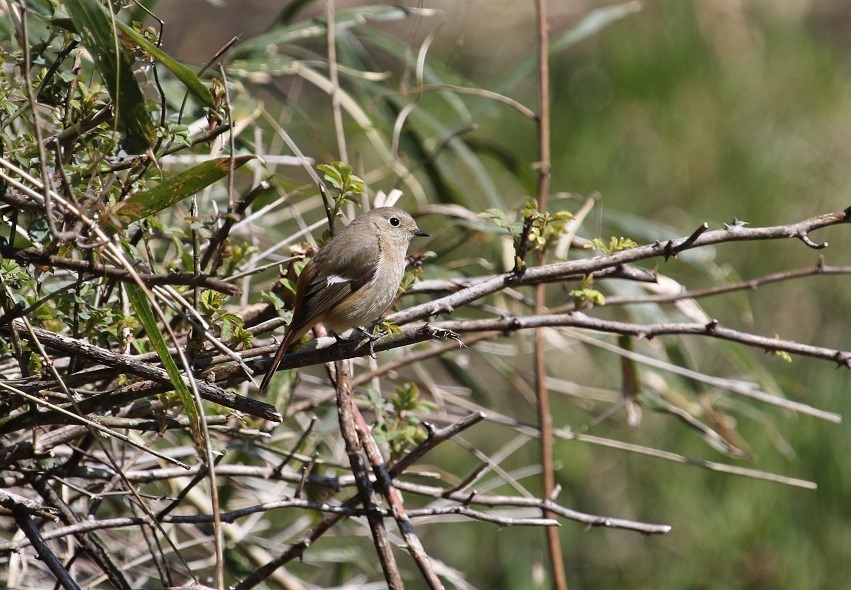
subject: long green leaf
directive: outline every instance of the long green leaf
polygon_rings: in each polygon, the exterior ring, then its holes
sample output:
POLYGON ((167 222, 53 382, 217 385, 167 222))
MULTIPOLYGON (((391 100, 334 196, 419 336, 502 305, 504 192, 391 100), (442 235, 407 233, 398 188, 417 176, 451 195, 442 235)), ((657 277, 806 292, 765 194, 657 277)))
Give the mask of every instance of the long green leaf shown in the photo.
MULTIPOLYGON (((426 162, 422 170, 432 183, 434 192, 443 200, 461 204, 476 210, 486 207, 503 207, 501 193, 482 161, 474 152, 467 141, 456 133, 468 121, 472 120, 463 102, 453 92, 445 91, 433 95, 443 99, 446 105, 456 116, 452 117, 442 109, 436 117, 429 109, 413 109, 408 118, 417 123, 404 131, 403 146, 411 160, 426 162), (425 144, 425 137, 450 138, 445 146, 456 158, 438 158, 430 162, 430 150, 425 144), (482 195, 487 199, 483 202, 477 202, 474 196, 482 195), (429 133, 415 132, 420 129, 427 129, 429 133)), ((338 59, 353 69, 361 68, 374 68, 366 50, 361 43, 377 48, 403 63, 407 58, 405 45, 390 35, 372 31, 362 39, 350 34, 338 35, 338 59)), ((446 83, 473 86, 469 83, 439 64, 434 65, 427 63, 423 70, 424 84, 446 83)), ((392 108, 385 111, 378 105, 370 110, 372 117, 390 117, 376 124, 377 129, 392 128, 396 117, 407 101, 394 93, 387 93, 386 104, 394 104, 392 108)), ((360 101, 367 102, 377 93, 374 83, 353 77, 350 81, 353 88, 360 91, 360 101)))
POLYGON ((178 397, 183 405, 190 422, 194 441, 199 445, 201 438, 198 412, 193 395, 184 381, 183 376, 176 363, 169 352, 167 344, 161 333, 149 301, 142 289, 134 283, 127 283, 126 288, 128 298, 152 346, 157 353, 170 378, 178 397))
MULTIPOLYGON (((227 175, 230 167, 230 158, 223 157, 204 162, 172 177, 151 189, 134 194, 130 198, 115 205, 108 216, 109 230, 112 233, 132 223, 165 209, 198 192, 227 175)), ((247 155, 234 158, 234 169, 238 168, 256 156, 247 155)))
MULTIPOLYGON (((620 20, 637 12, 641 9, 641 3, 634 1, 604 7, 593 10, 576 25, 551 41, 549 49, 550 56, 556 54, 565 49, 593 36, 603 29, 620 20)), ((502 94, 506 93, 522 80, 526 79, 537 67, 537 56, 532 56, 525 59, 500 81, 494 90, 502 94)))
POLYGON ((214 108, 215 102, 209 89, 205 86, 194 72, 164 52, 148 40, 132 27, 122 22, 116 22, 117 27, 137 44, 154 57, 174 74, 177 78, 181 80, 190 92, 206 106, 214 108))
POLYGON ((107 14, 98 0, 77 0, 65 4, 72 22, 80 35, 83 44, 89 51, 113 101, 117 106, 117 116, 126 126, 127 139, 126 150, 130 153, 143 153, 151 147, 155 138, 155 130, 149 114, 146 108, 143 94, 134 76, 132 68, 133 62, 121 47, 117 39, 117 34, 112 25, 112 18, 107 14))
MULTIPOLYGON (((259 53, 265 55, 269 47, 296 43, 325 36, 326 32, 325 20, 315 19, 296 22, 292 25, 276 27, 241 44, 234 48, 231 53, 231 58, 245 57, 259 53)), ((362 26, 371 22, 383 22, 403 20, 419 16, 427 16, 437 13, 434 10, 393 6, 365 6, 337 11, 335 15, 335 30, 340 31, 353 27, 362 26)))

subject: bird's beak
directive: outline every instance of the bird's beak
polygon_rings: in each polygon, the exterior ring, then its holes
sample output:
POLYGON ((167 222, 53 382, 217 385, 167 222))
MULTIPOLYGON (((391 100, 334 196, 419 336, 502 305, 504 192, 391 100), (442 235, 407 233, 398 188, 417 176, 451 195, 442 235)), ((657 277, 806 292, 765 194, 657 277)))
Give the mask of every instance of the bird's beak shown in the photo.
POLYGON ((418 229, 413 232, 414 237, 415 236, 424 237, 430 237, 430 234, 421 230, 418 229))

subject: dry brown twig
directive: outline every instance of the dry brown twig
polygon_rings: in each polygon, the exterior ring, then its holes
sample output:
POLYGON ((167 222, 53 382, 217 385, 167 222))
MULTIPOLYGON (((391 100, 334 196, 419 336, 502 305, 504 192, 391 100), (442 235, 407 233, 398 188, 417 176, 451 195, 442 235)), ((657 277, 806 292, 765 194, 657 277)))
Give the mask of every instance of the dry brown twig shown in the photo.
MULTIPOLYGON (((669 334, 698 335, 711 338, 721 338, 764 349, 811 356, 849 366, 851 353, 776 339, 761 337, 714 324, 670 324, 640 325, 601 319, 577 312, 474 320, 443 321, 425 325, 416 325, 416 320, 427 314, 478 299, 513 283, 511 273, 474 283, 435 301, 399 312, 394 317, 410 320, 400 331, 383 337, 373 345, 377 352, 442 337, 452 332, 488 338, 521 330, 545 327, 568 327, 651 338, 669 334)), ((539 506, 563 518, 574 519, 589 525, 615 526, 646 532, 664 532, 667 528, 602 517, 585 516, 550 502, 509 497, 495 497, 458 491, 449 493, 442 489, 408 482, 396 475, 389 488, 402 493, 439 497, 458 502, 454 507, 434 508, 409 513, 410 518, 458 514, 504 525, 527 523, 524 518, 503 520, 468 508, 470 503, 488 506, 539 506)), ((143 362, 59 335, 33 329, 53 348, 82 356, 89 361, 104 364, 148 378, 153 377, 167 388, 167 377, 150 357, 143 362)), ((573 276, 586 269, 622 264, 624 256, 631 263, 653 255, 665 256, 666 248, 651 245, 642 248, 594 259, 551 264, 527 269, 524 280, 551 280, 555 276, 573 276)), ((286 365, 294 367, 360 356, 366 352, 366 343, 332 346, 333 339, 325 338, 315 342, 315 348, 302 349, 288 356, 286 365)), ((371 513, 380 518, 375 506, 364 511, 350 502, 325 506, 294 500, 258 505, 259 511, 298 507, 328 512, 326 520, 308 536, 315 538, 344 517, 355 517, 371 513)), ((344 477, 328 480, 286 469, 272 476, 297 485, 324 486, 336 490, 354 485, 354 479, 344 477)), ((785 237, 796 232, 795 227, 812 228, 825 225, 825 219, 835 223, 846 222, 846 212, 816 218, 787 227, 749 229, 754 237, 785 237)), ((359 381, 400 368, 411 362, 453 349, 458 345, 449 341, 434 348, 409 355, 378 373, 362 375, 359 381)), ((204 366, 206 371, 215 370, 215 380, 227 381, 238 377, 238 372, 229 370, 226 358, 209 357, 204 366)), ((255 473, 256 477, 270 477, 270 469, 240 469, 235 466, 221 466, 215 470, 221 478, 242 477, 255 473)), ((690 243, 690 247, 699 247, 701 238, 715 243, 742 238, 738 231, 727 229, 704 233, 690 243)), ((185 472, 181 469, 170 475, 164 470, 159 476, 150 470, 141 472, 125 471, 125 477, 137 483, 172 477, 185 472)), ((104 526, 140 526, 141 520, 120 520, 104 521, 104 526)), ((291 559, 308 546, 296 544, 276 561, 291 559)), ((263 347, 240 354, 246 360, 269 354, 263 347)), ((223 520, 243 518, 252 511, 223 513, 223 520)), ((376 447, 371 447, 371 461, 376 469, 380 465, 376 447)), ((415 450, 402 465, 413 466, 420 455, 415 450)), ((213 385, 206 381, 199 381, 202 393, 211 393, 213 385)), ((550 520, 533 519, 528 524, 552 524, 550 520)), ((397 508, 382 514, 397 517, 401 514, 397 508)), ((27 427, 27 422, 20 420, 12 431, 27 427)), ((16 452, 4 456, 20 458, 33 455, 21 455, 16 452)), ((70 440, 81 431, 77 430, 69 437, 55 441, 70 440)), ((580 436, 579 440, 595 441, 594 437, 580 436)), ((57 536, 76 531, 69 527, 57 536)), ((42 415, 40 421, 49 423, 48 415, 42 415)), ((38 452, 43 453, 53 447, 48 445, 38 452)), ((152 390, 143 390, 141 396, 149 395, 152 390)), ((86 472, 79 472, 76 477, 87 477, 86 472)), ((266 571, 275 571, 271 561, 266 571)), ((12 546, 4 545, 1 550, 11 550, 12 546)), ((101 411, 96 404, 91 411, 101 411)), ((164 519, 175 524, 182 521, 164 519)), ((92 530, 97 529, 98 524, 91 524, 92 530)), ((792 273, 803 276, 809 272, 792 273)), ((205 522, 205 517, 193 522, 205 522)))
MULTIPOLYGON (((227 256, 235 227, 270 183, 258 179, 239 201, 233 185, 234 132, 229 134, 228 212, 217 219, 205 251, 193 227, 193 273, 155 272, 132 260, 92 212, 105 202, 106 189, 92 191, 91 206, 71 190, 62 159, 78 137, 114 115, 112 102, 79 122, 57 129, 45 139, 36 124, 42 178, 33 177, 0 154, 0 200, 20 212, 45 217, 55 244, 43 249, 0 246, 0 257, 41 271, 60 271, 80 283, 97 281, 105 300, 121 299, 121 284, 135 284, 146 293, 189 388, 210 403, 197 402, 208 429, 196 450, 185 436, 193 425, 168 393, 175 384, 156 354, 132 355, 109 339, 97 340, 76 327, 57 333, 29 322, 48 296, 29 307, 18 305, 1 310, 0 335, 12 342, 16 365, 9 364, 0 420, 0 466, 4 485, 21 493, 0 493, 0 503, 27 536, 0 543, 0 554, 20 553, 32 546, 64 588, 77 588, 74 561, 107 577, 114 587, 131 588, 135 569, 122 570, 126 540, 147 536, 150 566, 164 582, 176 575, 195 580, 182 538, 210 545, 210 524, 215 524, 217 586, 225 587, 221 522, 245 527, 235 547, 255 547, 253 526, 260 521, 292 523, 276 554, 252 555, 254 570, 235 586, 250 589, 305 553, 315 541, 348 519, 366 519, 388 586, 403 588, 406 567, 397 563, 393 543, 405 549, 428 587, 442 588, 440 563, 428 554, 428 540, 414 530, 458 516, 500 526, 546 526, 556 587, 567 588, 556 529, 561 520, 651 534, 666 534, 670 526, 581 513, 559 503, 553 473, 552 438, 607 447, 736 475, 807 487, 811 483, 594 436, 552 425, 548 397, 552 390, 544 367, 547 327, 567 338, 579 331, 600 340, 606 333, 643 339, 698 336, 766 351, 817 358, 851 369, 851 352, 757 335, 716 321, 640 323, 597 317, 597 310, 568 301, 560 308, 547 308, 544 297, 547 284, 616 279, 642 284, 654 281, 656 272, 640 268, 642 262, 669 260, 686 251, 730 242, 793 239, 819 251, 826 246, 809 238, 813 231, 851 222, 851 208, 786 225, 750 229, 738 220, 716 231, 703 223, 687 236, 598 256, 548 263, 542 252, 534 252, 537 264, 510 272, 458 280, 427 280, 409 290, 404 300, 426 294, 439 296, 389 316, 398 329, 371 343, 320 338, 286 356, 282 369, 336 362, 336 405, 329 388, 304 405, 290 405, 291 438, 265 445, 256 443, 285 419, 277 407, 225 389, 250 382, 242 366, 263 370, 275 345, 261 343, 260 336, 283 325, 281 318, 248 328, 255 337, 255 348, 230 352, 204 342, 187 325, 198 318, 202 290, 239 295, 230 278, 214 276, 227 256), (525 424, 446 393, 425 438, 394 463, 386 460, 359 406, 355 388, 380 378, 387 382, 421 362, 528 330, 533 331, 538 424, 525 424), (464 476, 446 474, 438 481, 422 467, 426 454, 483 421, 542 446, 543 497, 531 497, 517 476, 502 469, 499 459, 476 448, 479 464, 464 476), (313 442, 322 421, 310 411, 332 412, 336 408, 349 465, 321 455, 339 439, 326 433, 322 445, 313 442), (356 376, 347 373, 348 359, 419 344, 426 343, 356 376), (222 505, 203 485, 234 490, 242 503, 236 508, 222 505), (26 359, 35 349, 51 372, 31 375, 26 359), (486 483, 512 483, 515 495, 486 493, 486 483), (517 307, 501 308, 489 297, 510 293, 517 307), (66 546, 80 553, 63 564, 59 551, 66 546), (518 290, 522 286, 535 287, 534 304, 518 290), (56 158, 56 178, 49 176, 48 152, 56 158), (214 443, 235 452, 211 457, 214 443), (65 242, 78 250, 59 253, 54 246, 65 242), (402 538, 386 528, 388 518, 394 520, 402 538), (405 499, 415 499, 422 507, 407 509, 405 499), (114 517, 97 512, 102 505, 109 506, 114 517), (184 565, 170 571, 173 557, 184 565), (318 523, 301 517, 320 514, 318 523), (476 316, 463 317, 475 305, 476 316), (46 522, 58 515, 60 525, 46 522)), ((504 96, 486 91, 419 83, 410 91, 453 90, 503 102, 539 123, 538 205, 546 214, 550 171, 546 6, 539 0, 539 114, 504 96)), ((849 267, 827 266, 821 258, 817 266, 698 291, 608 298, 609 307, 671 302, 719 295, 813 275, 848 274, 849 267)), ((348 160, 335 51, 334 2, 327 2, 330 97, 338 152, 348 160)), ((737 384, 703 381, 789 410, 832 421, 838 416, 737 384)), ((130 177, 155 160, 152 153, 104 165, 98 175, 131 170, 130 177)), ((198 145, 238 128, 229 120, 188 143, 198 145)), ((520 240, 520 254, 530 250, 531 217, 520 240)), ((34 112, 40 109, 27 71, 28 107, 34 112)), ((158 258, 145 242, 141 244, 150 263, 158 258)), ((224 100, 230 117, 229 90, 225 84, 224 100)), ((444 138, 435 153, 447 146, 453 137, 444 138)), ((158 156, 185 148, 175 144, 158 156)), ((239 277, 259 270, 250 264, 239 277)))

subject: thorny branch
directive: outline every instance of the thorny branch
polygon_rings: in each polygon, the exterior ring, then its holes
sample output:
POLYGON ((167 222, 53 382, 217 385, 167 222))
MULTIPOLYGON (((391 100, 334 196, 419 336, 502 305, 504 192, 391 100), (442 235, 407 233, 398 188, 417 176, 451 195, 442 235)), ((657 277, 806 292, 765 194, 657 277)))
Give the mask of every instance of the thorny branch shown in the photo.
MULTIPOLYGON (((407 322, 400 331, 384 336, 372 345, 378 352, 455 334, 492 336, 541 327, 567 327, 650 338, 676 334, 725 339, 770 351, 780 351, 833 361, 845 367, 851 366, 851 353, 745 333, 714 323, 675 323, 642 325, 597 318, 577 312, 470 320, 442 321, 424 325, 410 324, 436 311, 462 306, 511 285, 510 276, 505 275, 472 284, 437 300, 396 313, 397 323, 407 322)), ((469 508, 471 503, 490 507, 543 508, 556 515, 592 526, 607 526, 656 533, 665 532, 667 527, 580 514, 551 501, 453 491, 397 479, 401 473, 391 468, 394 474, 391 486, 400 493, 422 495, 456 502, 455 507, 431 508, 407 512, 408 518, 457 514, 503 525, 553 524, 548 520, 498 517, 469 508)), ((92 374, 110 378, 117 373, 127 372, 158 383, 160 392, 169 380, 154 358, 140 361, 67 336, 36 330, 41 340, 59 352, 74 355, 96 365, 87 371, 112 371, 92 374)), ((398 517, 398 510, 383 510, 373 505, 363 510, 350 502, 323 504, 298 499, 259 504, 255 508, 223 512, 222 519, 228 523, 252 513, 288 508, 310 509, 328 513, 324 522, 262 571, 269 573, 307 548, 310 542, 344 517, 398 517)), ((666 248, 652 245, 598 258, 529 268, 524 280, 552 281, 561 276, 576 276, 595 268, 607 269, 656 256, 665 256, 666 248)), ((215 469, 219 477, 262 477, 296 485, 300 482, 340 490, 356 484, 352 475, 328 479, 288 469, 274 474, 272 469, 222 465, 215 469)), ((284 362, 293 367, 360 356, 366 352, 367 343, 352 342, 331 347, 332 338, 315 340, 313 348, 302 349, 287 356, 284 362)), ((848 216, 843 212, 797 224, 798 229, 758 228, 745 230, 755 239, 778 238, 824 226, 825 221, 841 224, 848 216)), ((136 517, 74 524, 44 536, 47 540, 98 528, 143 526, 144 518, 136 517)), ((198 367, 220 383, 241 377, 223 355, 206 357, 198 367)), ((119 392, 100 399, 96 396, 81 401, 91 412, 103 412, 107 399, 122 404, 153 394, 155 390, 142 388, 137 395, 118 397, 119 392)), ((124 471, 129 482, 141 483, 188 475, 184 470, 145 470, 140 472, 124 471)), ((62 423, 42 411, 36 421, 24 414, 0 425, 8 433, 36 424, 62 423)), ((690 247, 698 247, 701 239, 717 243, 741 238, 740 229, 706 232, 691 242, 690 247)), ((217 388, 210 381, 200 380, 201 393, 221 403, 230 395, 230 403, 242 399, 217 388)), ((162 521, 176 526, 210 522, 211 516, 175 517, 164 516, 162 521)), ((240 353, 244 360, 267 357, 274 345, 240 353)), ((43 452, 82 433, 78 428, 71 437, 44 440, 43 452)), ((413 466, 421 455, 416 449, 396 467, 413 466)), ((49 386, 50 381, 32 380, 20 383, 25 388, 49 386)), ((0 454, 10 460, 20 460, 33 454, 8 453, 9 447, 0 454)), ((96 477, 94 470, 70 472, 76 478, 96 477)), ((0 551, 21 550, 21 545, 0 544, 0 551)), ((442 437, 433 431, 432 440, 452 439, 453 431, 442 437)), ((247 588, 258 581, 258 573, 240 586, 247 588)), ((450 343, 438 346, 442 352, 457 345, 450 343)), ((266 409, 260 415, 281 420, 266 409)), ((378 465, 379 455, 372 455, 373 466, 378 465)), ((2 329, 8 330, 17 325, 15 320, 2 329)), ((820 265, 813 274, 830 268, 820 265)), ((422 350, 417 359, 431 355, 422 350)), ((782 279, 771 277, 762 282, 782 279)))
POLYGON ((376 509, 377 495, 374 490, 374 485, 367 473, 366 465, 362 452, 362 443, 355 426, 355 409, 353 399, 347 361, 339 361, 335 364, 337 395, 337 409, 341 435, 345 443, 346 451, 357 487, 361 502, 367 510, 367 518, 382 569, 389 588, 394 589, 405 588, 400 573, 383 519, 376 509))
MULTIPOLYGON (((406 309, 390 316, 400 328, 370 344, 356 339, 334 346, 332 338, 321 338, 285 357, 284 367, 291 368, 364 356, 371 347, 378 352, 469 333, 468 344, 519 331, 543 328, 577 328, 596 333, 626 334, 645 339, 673 335, 722 339, 765 350, 814 357, 851 368, 851 352, 756 335, 724 326, 720 322, 639 324, 594 317, 593 310, 484 318, 421 322, 440 314, 452 313, 497 292, 518 286, 575 280, 593 273, 599 279, 610 277, 650 283, 654 275, 634 265, 648 259, 673 257, 685 250, 733 241, 796 238, 810 245, 809 232, 849 221, 848 209, 786 226, 748 229, 738 222, 711 232, 702 227, 688 237, 601 256, 527 268, 521 277, 513 273, 417 288, 412 292, 449 291, 447 295, 406 309)), ((440 582, 428 565, 428 555, 413 532, 409 519, 458 515, 506 526, 517 525, 554 526, 551 519, 499 516, 473 509, 471 505, 541 510, 591 526, 623 528, 648 534, 665 533, 669 527, 583 514, 546 499, 478 494, 415 483, 402 476, 434 444, 450 439, 462 428, 450 426, 442 431, 432 430, 430 438, 387 472, 374 442, 367 449, 376 476, 370 478, 360 469, 361 494, 340 503, 319 503, 295 497, 222 513, 224 522, 233 522, 249 515, 284 509, 315 510, 326 514, 324 520, 288 549, 244 580, 239 587, 249 588, 304 551, 316 539, 344 518, 366 518, 376 523, 390 516, 398 521, 409 548, 426 576, 433 576, 433 588, 440 582), (455 502, 451 505, 406 511, 402 505, 402 493, 455 502), (370 500, 363 509, 357 506, 371 489, 380 489, 390 501, 390 509, 383 509, 370 500)), ((76 358, 83 369, 62 379, 68 387, 85 387, 92 383, 108 384, 121 375, 133 375, 142 380, 81 398, 79 409, 113 427, 144 428, 125 411, 135 403, 168 390, 171 382, 155 356, 127 356, 81 339, 34 328, 32 332, 52 350, 60 364, 63 357, 76 358), (119 409, 114 419, 102 414, 119 409)), ((18 412, 21 403, 6 402, 12 413, 0 422, 0 433, 8 435, 35 427, 58 426, 40 437, 36 444, 22 436, 0 448, 0 463, 7 466, 46 454, 84 435, 86 431, 54 411, 18 412)), ((283 417, 268 404, 231 393, 215 384, 234 384, 245 380, 245 375, 229 357, 210 349, 197 354, 198 388, 206 400, 279 423, 283 417)), ((280 470, 220 464, 215 471, 220 478, 257 477, 293 486, 316 486, 335 491, 354 487, 358 479, 350 475, 327 478, 288 468, 280 470)), ((612 297, 612 303, 635 304, 708 296, 814 274, 846 273, 844 267, 830 267, 821 262, 816 268, 782 273, 729 286, 668 296, 651 294, 622 301, 612 297)), ((22 263, 43 263, 126 281, 124 269, 73 262, 35 252, 31 260, 19 251, 9 253, 22 263)), ((459 343, 454 340, 410 353, 353 381, 361 384, 414 363, 456 349, 459 343)), ((140 527, 148 522, 139 516, 73 523, 42 535, 45 540, 112 527, 140 527)), ((193 470, 125 470, 127 481, 141 484, 193 475, 193 470)), ((262 370, 274 344, 236 353, 256 370, 262 370)), ((183 516, 161 513, 162 522, 176 527, 211 523, 210 515, 183 516)), ((16 385, 22 390, 34 393, 54 390, 56 382, 38 376, 21 379, 16 385)), ((84 482, 91 478, 114 477, 114 473, 68 465, 65 476, 84 482)), ((0 331, 26 340, 28 336, 19 319, 7 314, 0 331)), ((194 275, 183 284, 198 288, 217 289, 217 278, 194 275)), ((401 583, 395 562, 388 561, 387 573, 394 586, 401 583)), ((143 281, 180 284, 180 275, 164 279, 137 275, 143 281)), ((389 559, 392 540, 384 530, 379 544, 389 559)), ((252 328, 257 335, 281 325, 277 320, 252 328)), ((169 429, 187 428, 188 422, 162 418, 169 429)), ((0 545, 0 551, 20 551, 21 541, 0 545)), ((55 404, 68 406, 59 393, 51 392, 55 404)), ((22 474, 6 482, 13 485, 26 479, 22 474)), ((464 428, 481 418, 475 413, 464 428)), ((368 426, 360 424, 361 441, 368 426)), ((226 423, 210 419, 212 426, 226 423)), ((217 241, 227 240, 225 231, 217 241)))
MULTIPOLYGON (((424 281, 409 289, 403 301, 429 294, 437 296, 389 316, 397 328, 372 343, 319 338, 285 356, 283 367, 295 368, 337 361, 337 405, 325 381, 314 387, 321 391, 289 405, 285 418, 275 405, 226 388, 245 387, 250 378, 235 358, 262 372, 277 345, 261 339, 284 324, 270 304, 245 328, 253 347, 228 354, 193 338, 181 313, 196 319, 202 293, 243 294, 229 279, 217 276, 231 255, 233 229, 251 217, 253 203, 271 184, 257 176, 242 200, 234 201, 235 132, 229 140, 228 211, 216 219, 205 249, 195 248, 193 273, 154 272, 127 253, 136 247, 151 264, 157 259, 141 229, 122 241, 103 229, 110 186, 123 183, 120 171, 137 180, 158 158, 240 128, 237 121, 220 124, 183 143, 123 159, 99 162, 84 178, 81 192, 69 182, 77 140, 118 116, 111 100, 77 121, 68 120, 48 131, 37 126, 39 171, 34 177, 0 152, 0 199, 12 239, 0 248, 0 258, 38 276, 60 277, 68 283, 49 293, 39 282, 36 298, 25 303, 4 292, 0 313, 0 336, 12 352, 0 360, 4 381, 0 409, 0 483, 16 492, 0 491, 0 514, 11 519, 24 535, 0 543, 0 554, 21 557, 34 549, 41 560, 30 568, 47 568, 63 588, 87 587, 76 580, 79 570, 106 577, 114 588, 131 588, 137 579, 111 541, 118 532, 148 539, 150 568, 167 587, 177 574, 190 581, 195 575, 183 553, 191 545, 210 547, 210 492, 202 490, 210 475, 241 501, 236 508, 216 501, 219 520, 241 530, 232 543, 252 547, 253 526, 270 514, 291 528, 276 554, 251 554, 253 569, 242 581, 228 580, 243 590, 256 586, 305 553, 318 538, 349 520, 368 522, 389 587, 403 588, 403 572, 394 559, 393 544, 407 549, 429 587, 441 588, 440 564, 427 553, 428 540, 413 530, 452 517, 475 519, 498 526, 547 526, 553 539, 560 520, 658 535, 669 532, 670 526, 582 513, 561 504, 552 496, 494 494, 469 489, 484 469, 465 475, 435 474, 422 462, 427 453, 485 420, 493 427, 550 439, 548 430, 474 407, 469 400, 446 402, 421 426, 425 437, 394 462, 386 459, 363 414, 371 408, 359 395, 366 387, 382 394, 406 370, 423 361, 526 330, 537 331, 538 389, 549 390, 543 368, 545 327, 569 338, 573 330, 603 343, 605 333, 650 339, 670 336, 725 340, 770 353, 808 356, 851 368, 851 352, 749 333, 720 321, 639 323, 597 316, 599 309, 565 300, 557 309, 545 306, 545 284, 618 279, 645 286, 656 281, 659 269, 645 270, 640 264, 654 259, 671 269, 684 251, 731 242, 793 238, 818 251, 828 246, 809 237, 814 231, 851 222, 851 208, 775 227, 751 228, 737 220, 716 231, 701 223, 690 235, 595 257, 538 265, 496 275, 424 281), (183 377, 209 404, 198 404, 210 430, 199 450, 186 438, 192 423, 171 394, 174 384, 156 353, 132 355, 132 340, 141 332, 126 328, 119 339, 90 333, 81 309, 80 286, 97 282, 99 302, 117 302, 126 317, 132 316, 124 288, 131 283, 149 291, 163 330, 173 336, 168 353, 178 359, 191 351, 192 367, 182 367, 183 377), (336 408, 346 452, 333 457, 332 435, 317 443, 313 410, 331 413, 336 408), (31 247, 17 248, 18 214, 43 219, 49 228, 49 239, 31 247), (65 293, 72 293, 74 325, 46 321, 39 327, 26 325, 65 293), (424 344, 356 376, 346 374, 347 359, 424 344), (171 286, 176 312, 166 317, 157 298, 171 286), (519 303, 510 314, 487 298, 504 293, 519 303), (535 285, 537 299, 532 307, 517 287, 535 285), (397 523, 401 538, 384 526, 388 518, 397 523), (417 500, 416 510, 405 507, 405 498, 417 500), (214 443, 223 452, 209 460, 214 443), (209 470, 198 452, 208 453, 209 470), (462 408, 473 412, 457 419, 462 408)), ((849 267, 827 266, 821 258, 817 266, 702 290, 608 298, 608 306, 671 302, 717 295, 811 275, 848 274, 849 267)), ((807 487, 807 482, 578 433, 557 427, 554 436, 733 474, 807 487)), ((756 400, 828 420, 839 416, 735 384, 712 383, 756 400)), ((338 141, 342 152, 345 140, 341 109, 343 94, 332 54, 332 97, 338 141)), ((545 211, 549 182, 548 137, 541 136, 540 206, 545 211)), ((34 113, 44 107, 26 70, 26 108, 34 113)), ((329 195, 318 185, 333 233, 329 195)), ((519 245, 524 259, 531 226, 527 223, 519 245)), ((334 51, 336 27, 326 27, 330 51, 334 51)), ((542 54, 546 56, 546 18, 541 18, 542 54)), ((540 122, 545 130, 547 101, 542 98, 540 122)), ((119 201, 132 192, 132 182, 121 186, 119 201)), ((479 92, 521 109, 507 98, 479 92)), ((249 264, 241 278, 261 270, 249 264)), ((56 58, 68 58, 76 41, 56 58)))

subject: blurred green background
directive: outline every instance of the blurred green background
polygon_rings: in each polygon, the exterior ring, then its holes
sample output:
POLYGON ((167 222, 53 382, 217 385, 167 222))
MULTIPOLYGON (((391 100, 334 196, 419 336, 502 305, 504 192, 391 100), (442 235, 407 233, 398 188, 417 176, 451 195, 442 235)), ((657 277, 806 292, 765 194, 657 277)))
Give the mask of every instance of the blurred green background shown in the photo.
MULTIPOLYGON (((851 84, 849 30, 851 7, 840 1, 659 0, 552 58, 553 112, 553 192, 586 196, 599 192, 599 203, 584 229, 585 237, 627 235, 640 243, 692 232, 704 220, 715 228, 736 218, 757 226, 782 224, 851 206, 851 84)), ((650 538, 564 522, 561 531, 570 588, 842 588, 851 580, 851 468, 845 449, 851 448, 851 423, 837 425, 771 410, 732 399, 737 429, 755 457, 751 467, 816 482, 816 492, 718 473, 576 442, 556 442, 561 503, 586 512, 671 524, 671 534, 650 538)), ((534 52, 533 2, 424 2, 423 7, 442 9, 441 26, 419 22, 381 26, 414 48, 427 32, 438 31, 427 62, 454 71, 470 85, 498 89, 505 73, 534 52)), ((851 349, 851 277, 813 277, 701 302, 709 314, 731 327, 846 350, 851 349)), ((431 555, 464 572, 476 588, 545 588, 546 559, 542 531, 529 529, 499 530, 488 524, 466 522, 418 528, 431 555)), ((841 226, 811 236, 831 246, 817 253, 798 242, 727 244, 702 254, 659 265, 691 289, 815 264, 820 253, 829 265, 851 265, 851 230, 841 226)), ((701 370, 725 376, 773 382, 789 397, 848 417, 851 376, 829 364, 795 357, 792 363, 728 346, 726 352, 744 357, 737 365, 700 347, 689 349, 701 370)), ((232 35, 260 33, 282 8, 262 2, 232 2, 224 6, 162 0, 155 10, 166 22, 166 46, 175 56, 201 64, 232 35)), ((473 109, 476 127, 464 139, 517 165, 516 176, 495 165, 492 173, 507 210, 516 207, 533 188, 536 139, 534 126, 509 108, 479 101, 473 109)), ((555 425, 713 461, 730 462, 675 419, 646 410, 640 429, 629 429, 621 415, 593 425, 603 406, 577 404, 556 396, 555 425)), ((601 353, 579 349, 553 373, 592 386, 617 388, 618 360, 601 353)), ((520 420, 535 422, 534 409, 511 388, 490 391, 476 402, 520 420)), ((553 37, 567 30, 601 2, 552 2, 553 37)), ((449 448, 431 458, 435 465, 462 475, 470 462, 449 448)), ((469 439, 487 453, 504 445, 498 428, 482 428, 469 439)), ((484 194, 444 194, 429 203, 459 201, 475 211, 491 206, 484 194)), ((534 108, 536 87, 531 76, 506 92, 534 108)), ((507 470, 535 462, 534 444, 504 463, 507 470)), ((345 548, 346 539, 322 539, 316 546, 317 556, 345 548)), ((557 206, 576 209, 583 201, 567 198, 557 206)), ((321 3, 307 3, 305 15, 322 9, 321 3)), ((535 492, 535 475, 523 481, 535 492)), ((474 362, 468 371, 486 370, 474 362)))

